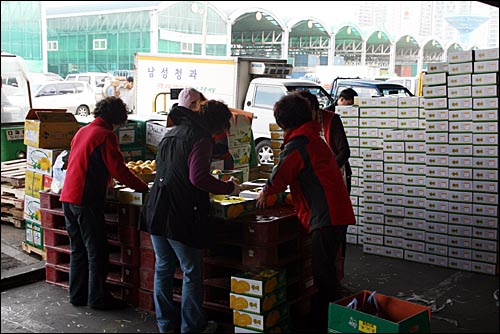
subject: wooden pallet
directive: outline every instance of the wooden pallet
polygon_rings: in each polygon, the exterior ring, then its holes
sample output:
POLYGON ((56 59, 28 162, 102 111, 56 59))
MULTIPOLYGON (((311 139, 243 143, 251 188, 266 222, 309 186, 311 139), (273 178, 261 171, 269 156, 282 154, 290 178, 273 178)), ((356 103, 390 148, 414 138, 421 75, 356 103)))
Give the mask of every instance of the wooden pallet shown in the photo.
POLYGON ((39 255, 43 261, 46 261, 46 251, 35 247, 26 243, 24 240, 22 243, 22 248, 26 253, 31 254, 33 253, 39 255))
POLYGON ((6 161, 1 163, 1 183, 8 183, 12 186, 18 188, 24 187, 25 181, 26 163, 26 159, 19 159, 15 160, 6 161))
POLYGON ((17 209, 23 210, 24 206, 24 202, 25 192, 24 188, 17 188, 12 186, 8 184, 1 184, 1 200, 2 208, 4 205, 11 206, 17 209))
POLYGON ((4 223, 10 223, 14 225, 14 227, 18 228, 19 229, 24 229, 25 227, 25 220, 20 220, 14 217, 10 216, 5 216, 2 214, 1 218, 1 222, 4 223))

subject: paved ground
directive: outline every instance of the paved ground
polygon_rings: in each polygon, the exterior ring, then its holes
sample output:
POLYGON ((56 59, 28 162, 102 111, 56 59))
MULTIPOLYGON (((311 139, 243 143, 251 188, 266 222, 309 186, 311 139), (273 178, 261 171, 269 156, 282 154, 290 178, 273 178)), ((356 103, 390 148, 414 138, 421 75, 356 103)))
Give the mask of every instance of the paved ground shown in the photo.
MULTIPOLYGON (((345 280, 351 291, 375 290, 379 293, 429 306, 434 310, 431 323, 431 333, 499 333, 499 310, 498 301, 493 296, 494 291, 499 289, 499 277, 444 268, 363 253, 361 246, 348 245, 345 280)), ((154 315, 150 313, 131 308, 119 311, 97 311, 82 307, 74 307, 69 303, 66 289, 47 283, 44 280, 2 291, 1 302, 1 332, 22 333, 88 333, 111 332, 122 333, 157 332, 154 315)), ((305 326, 293 332, 304 333, 313 333, 318 331, 310 323, 305 326)), ((7 243, 4 239, 4 225, 2 225, 2 254, 7 243)), ((229 333, 231 327, 225 326, 218 333, 229 333)), ((2 257, 2 281, 4 275, 2 257)), ((36 261, 43 265, 43 261, 36 261)))
POLYGON ((1 222, 1 269, 2 277, 10 270, 20 267, 33 264, 40 262, 40 257, 36 255, 32 256, 29 255, 22 250, 22 242, 24 239, 25 230, 20 228, 15 227, 9 223, 1 222))

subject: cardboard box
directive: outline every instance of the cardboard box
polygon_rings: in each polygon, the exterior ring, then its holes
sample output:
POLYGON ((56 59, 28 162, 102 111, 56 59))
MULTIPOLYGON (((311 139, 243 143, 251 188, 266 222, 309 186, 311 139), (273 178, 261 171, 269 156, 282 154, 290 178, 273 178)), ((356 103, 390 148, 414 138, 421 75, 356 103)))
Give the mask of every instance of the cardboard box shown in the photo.
POLYGON ((142 206, 144 202, 146 193, 140 192, 138 192, 133 189, 127 187, 125 188, 119 188, 116 194, 118 201, 123 204, 127 204, 139 206, 142 206))
POLYGON ((368 306, 367 300, 372 291, 363 290, 357 294, 347 297, 329 305, 328 326, 328 333, 334 333, 338 332, 351 333, 430 333, 431 308, 392 297, 377 293, 375 294, 375 298, 378 305, 378 316, 366 313, 367 309, 373 310, 373 308, 368 306), (348 308, 347 305, 355 298, 358 300, 357 309, 348 308))
POLYGON ((52 176, 53 172, 53 165, 57 157, 63 150, 59 149, 46 149, 27 146, 26 159, 26 170, 39 173, 45 175, 52 176))
POLYGON ((27 170, 26 169, 25 176, 25 195, 37 198, 39 199, 40 196, 39 193, 40 190, 43 190, 43 180, 44 176, 40 173, 35 172, 27 170))
POLYGON ((285 320, 289 319, 289 307, 286 302, 264 314, 254 314, 242 311, 233 310, 233 321, 234 325, 239 327, 256 330, 262 332, 266 332, 270 333, 269 329, 270 329, 285 320))
POLYGON ((144 124, 137 122, 131 121, 127 121, 127 124, 118 128, 115 133, 117 134, 118 138, 119 145, 139 145, 144 144, 145 140, 145 135, 144 124))
POLYGON ((285 285, 286 281, 286 274, 284 270, 264 269, 266 270, 251 270, 239 273, 231 277, 231 292, 245 295, 261 297, 267 294, 272 293, 275 289, 285 285))
POLYGON ((248 199, 240 197, 237 201, 238 197, 228 196, 229 200, 225 201, 221 201, 211 200, 210 207, 210 215, 216 217, 226 219, 232 219, 243 216, 251 214, 255 214, 256 210, 256 199, 248 199))
POLYGON ((25 242, 30 245, 43 250, 44 248, 44 229, 42 228, 40 223, 34 222, 29 220, 25 220, 25 242))
POLYGON ((79 128, 78 122, 73 114, 67 113, 65 109, 30 109, 25 120, 24 143, 26 145, 41 148, 69 148, 73 137, 79 128))
POLYGON ((39 198, 34 197, 26 195, 24 197, 24 211, 23 213, 24 219, 27 219, 37 223, 41 223, 40 200, 39 198))
MULTIPOLYGON (((290 320, 289 318, 281 320, 278 324, 270 328, 266 329, 265 333, 289 333, 290 331, 290 320)), ((244 328, 245 327, 234 326, 234 333, 264 333, 264 331, 252 329, 244 328)))
POLYGON ((233 117, 230 121, 230 127, 228 139, 228 145, 232 153, 234 147, 238 147, 244 145, 249 145, 252 137, 251 128, 252 123, 252 119, 249 114, 237 109, 231 108, 230 109, 233 114, 233 117))
POLYGON ((286 287, 282 286, 269 293, 265 294, 264 296, 258 297, 249 296, 230 292, 230 308, 234 310, 243 311, 256 314, 262 314, 274 308, 278 305, 286 301, 286 287))
POLYGON ((156 148, 165 135, 171 128, 167 128, 167 121, 153 120, 146 122, 146 144, 152 146, 156 148))

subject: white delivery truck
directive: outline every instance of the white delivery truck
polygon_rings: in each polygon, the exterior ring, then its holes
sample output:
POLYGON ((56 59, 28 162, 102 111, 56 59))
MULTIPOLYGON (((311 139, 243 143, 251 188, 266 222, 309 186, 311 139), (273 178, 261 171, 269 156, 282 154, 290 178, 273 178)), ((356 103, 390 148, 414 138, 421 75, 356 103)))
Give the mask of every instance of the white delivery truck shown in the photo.
POLYGON ((25 61, 22 57, 1 51, 1 75, 2 79, 1 92, 1 162, 26 157, 26 147, 24 144, 24 123, 26 116, 32 105, 30 88, 28 67, 25 61))
POLYGON ((324 89, 313 81, 290 79, 285 79, 292 72, 292 66, 282 59, 238 57, 191 56, 142 53, 135 53, 135 88, 136 114, 157 117, 158 113, 167 114, 171 107, 176 101, 179 90, 185 87, 192 87, 203 93, 207 98, 222 100, 230 107, 251 112, 254 114, 252 127, 259 163, 274 163, 270 141, 269 123, 274 123, 273 108, 275 102, 282 96, 295 89, 308 89, 318 96, 320 103, 326 106, 334 102, 324 89))

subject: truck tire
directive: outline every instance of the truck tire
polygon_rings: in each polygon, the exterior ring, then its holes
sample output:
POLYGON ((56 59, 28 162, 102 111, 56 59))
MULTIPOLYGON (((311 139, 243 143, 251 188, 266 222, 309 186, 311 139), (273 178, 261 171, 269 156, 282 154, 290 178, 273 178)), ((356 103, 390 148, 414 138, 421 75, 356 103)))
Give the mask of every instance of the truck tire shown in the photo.
POLYGON ((274 164, 273 150, 272 149, 270 140, 260 140, 256 145, 256 153, 259 165, 266 164, 274 164))

